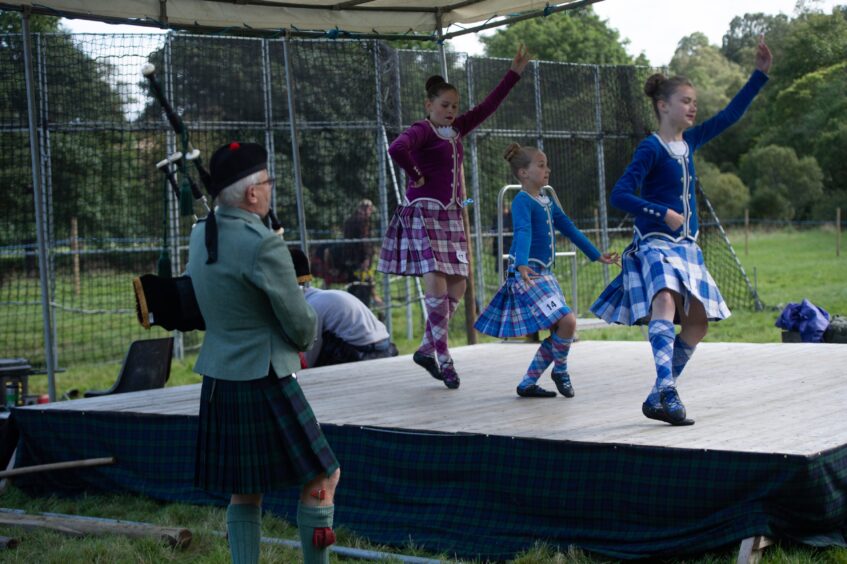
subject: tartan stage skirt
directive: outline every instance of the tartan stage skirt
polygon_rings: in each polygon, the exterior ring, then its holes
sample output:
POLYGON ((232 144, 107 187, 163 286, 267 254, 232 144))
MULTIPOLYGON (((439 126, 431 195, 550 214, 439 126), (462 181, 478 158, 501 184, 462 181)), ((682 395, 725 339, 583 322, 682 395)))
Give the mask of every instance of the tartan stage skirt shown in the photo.
POLYGON ((528 285, 521 277, 519 273, 510 268, 506 280, 474 324, 475 329, 485 334, 501 338, 523 336, 550 327, 572 311, 565 301, 564 295, 554 275, 547 268, 535 268, 540 276, 532 279, 532 283, 528 285))
POLYGON ((718 321, 729 317, 731 313, 705 265, 702 251, 696 242, 688 240, 677 242, 655 237, 642 240, 634 240, 622 254, 622 271, 606 288, 590 308, 593 313, 607 322, 628 325, 644 324, 649 321, 652 300, 659 291, 668 289, 682 295, 685 312, 689 311, 691 300, 695 299, 702 303, 709 321, 718 321))
POLYGON ((246 381, 229 381, 204 376, 201 391, 201 401, 196 449, 195 486, 210 492, 246 494, 264 493, 306 483, 322 474, 331 474, 339 465, 296 379, 290 376, 279 378, 271 371, 271 375, 261 379, 246 381))
POLYGON ((469 273, 468 258, 468 245, 465 235, 462 208, 458 207, 443 208, 439 202, 428 200, 418 200, 406 205, 398 206, 387 230, 381 249, 377 270, 383 273, 418 276, 431 272, 467 277, 469 273))

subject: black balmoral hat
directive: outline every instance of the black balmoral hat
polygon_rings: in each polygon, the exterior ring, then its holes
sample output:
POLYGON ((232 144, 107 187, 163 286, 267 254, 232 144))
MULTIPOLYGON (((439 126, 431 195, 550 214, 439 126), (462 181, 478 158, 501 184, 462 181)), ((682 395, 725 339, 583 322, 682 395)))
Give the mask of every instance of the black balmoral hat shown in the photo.
POLYGON ((255 143, 245 143, 233 142, 218 148, 210 159, 210 172, 212 179, 210 193, 212 197, 216 197, 223 189, 249 175, 267 168, 268 154, 264 147, 255 143))
MULTIPOLYGON (((210 173, 212 181, 208 191, 212 198, 216 198, 222 190, 234 183, 256 172, 266 169, 268 155, 266 149, 259 144, 232 142, 217 149, 210 159, 210 173)), ((206 263, 211 264, 217 262, 218 255, 217 238, 217 228, 214 209, 207 215, 205 230, 205 242, 208 256, 206 263)))

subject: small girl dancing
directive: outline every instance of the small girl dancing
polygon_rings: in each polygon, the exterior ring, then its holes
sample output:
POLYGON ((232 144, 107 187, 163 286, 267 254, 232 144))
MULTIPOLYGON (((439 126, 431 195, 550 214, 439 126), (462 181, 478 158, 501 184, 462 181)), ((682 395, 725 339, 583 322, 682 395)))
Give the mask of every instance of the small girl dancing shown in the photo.
POLYGON ((543 340, 517 389, 517 394, 522 397, 547 398, 556 396, 555 392, 546 390, 537 384, 542 373, 554 361, 552 379, 560 393, 566 397, 574 397, 574 392, 567 369, 567 361, 576 326, 576 320, 552 271, 555 255, 555 228, 569 239, 591 260, 608 264, 615 263, 619 257, 613 253, 601 253, 584 235, 553 200, 541 192, 548 183, 550 172, 546 156, 540 149, 511 143, 503 156, 510 163, 512 172, 523 188, 511 203, 511 211, 514 236, 509 252, 510 264, 506 280, 476 321, 475 328, 482 333, 501 338, 527 335, 543 329, 550 329, 551 336, 543 340))
POLYGON ((698 344, 706 335, 709 321, 718 321, 729 316, 730 312, 705 265, 702 252, 696 241, 699 229, 695 198, 696 181, 693 156, 694 151, 739 120, 766 81, 773 56, 760 36, 754 71, 748 81, 724 109, 700 125, 694 126, 697 109, 696 90, 686 78, 678 76, 669 78, 657 73, 646 80, 645 93, 652 101, 660 128, 640 143, 631 162, 612 190, 611 204, 635 216, 634 238, 623 254, 623 271, 602 293, 590 310, 607 322, 631 325, 648 323, 648 334, 653 353, 656 372, 655 384, 641 407, 645 417, 677 425, 692 425, 676 389, 676 381, 698 344), (681 324, 681 332, 675 336, 674 322, 681 324))
POLYGON ((508 72, 482 103, 463 114, 458 114, 459 96, 457 89, 438 75, 427 79, 425 106, 427 118, 411 125, 389 147, 389 155, 406 172, 408 183, 404 204, 398 206, 385 235, 377 268, 379 272, 402 275, 422 276, 424 280, 427 321, 421 345, 412 357, 414 361, 452 390, 461 384, 448 349, 448 323, 465 291, 468 268, 468 246, 465 235, 462 208, 465 197, 462 172, 463 156, 462 139, 494 112, 518 81, 529 60, 527 49, 521 44, 508 72))

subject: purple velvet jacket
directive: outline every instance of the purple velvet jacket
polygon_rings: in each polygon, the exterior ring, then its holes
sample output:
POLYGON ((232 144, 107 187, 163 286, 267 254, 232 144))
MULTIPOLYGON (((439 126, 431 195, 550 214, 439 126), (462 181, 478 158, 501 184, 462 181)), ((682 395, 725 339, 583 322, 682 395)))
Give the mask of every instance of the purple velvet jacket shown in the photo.
POLYGON ((462 175, 463 151, 462 138, 478 126, 494 112, 521 77, 510 69, 483 102, 456 118, 452 126, 457 133, 456 137, 446 138, 438 134, 436 127, 427 119, 415 123, 397 137, 389 147, 389 153, 392 158, 405 172, 409 181, 405 197, 411 202, 423 198, 436 200, 446 207, 452 202, 459 204, 464 200, 464 191, 462 175), (422 176, 426 181, 419 189, 413 186, 422 176))

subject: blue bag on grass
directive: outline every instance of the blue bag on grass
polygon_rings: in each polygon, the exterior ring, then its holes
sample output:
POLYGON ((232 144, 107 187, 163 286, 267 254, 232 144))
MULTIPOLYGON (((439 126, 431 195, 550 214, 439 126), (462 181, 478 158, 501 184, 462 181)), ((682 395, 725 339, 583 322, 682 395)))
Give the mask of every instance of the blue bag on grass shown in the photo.
POLYGON ((785 307, 776 321, 775 325, 787 331, 796 331, 800 333, 803 342, 822 342, 824 333, 830 323, 830 314, 821 308, 805 299, 800 304, 790 303, 785 307))

